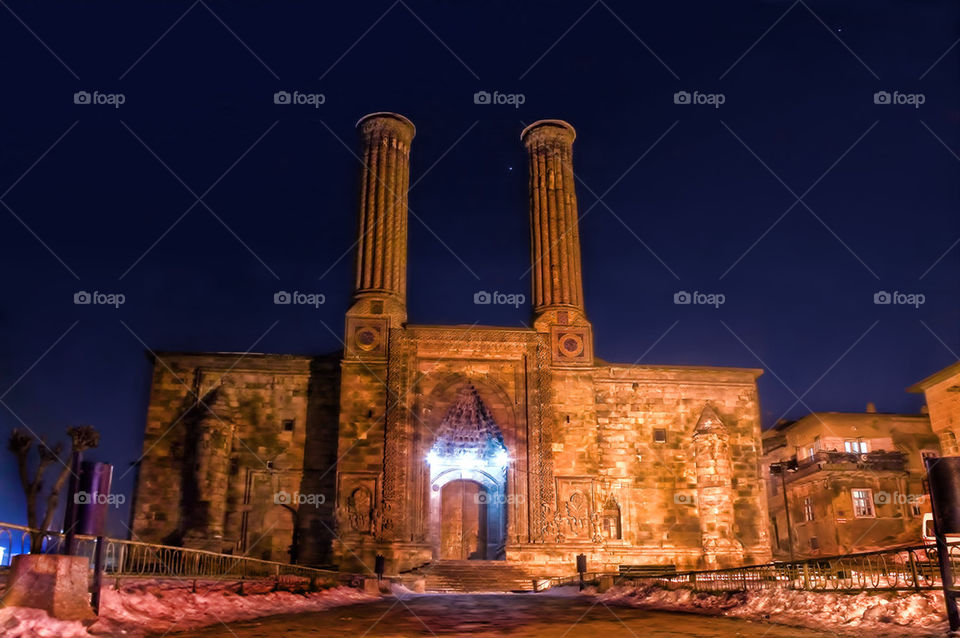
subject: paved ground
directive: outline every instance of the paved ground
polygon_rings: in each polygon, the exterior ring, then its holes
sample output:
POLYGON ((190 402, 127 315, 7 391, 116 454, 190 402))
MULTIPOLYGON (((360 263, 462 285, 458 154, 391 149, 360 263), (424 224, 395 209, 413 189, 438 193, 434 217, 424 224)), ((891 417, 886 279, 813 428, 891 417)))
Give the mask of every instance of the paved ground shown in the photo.
POLYGON ((603 606, 586 597, 524 594, 479 594, 475 595, 410 595, 402 599, 388 598, 371 603, 349 606, 318 613, 271 617, 258 620, 229 624, 230 632, 222 625, 195 632, 175 635, 179 637, 235 636, 239 638, 270 637, 299 638, 310 636, 365 638, 438 636, 503 637, 611 638, 624 636, 634 638, 678 638, 684 636, 708 638, 728 637, 773 638, 828 636, 817 632, 731 619, 603 606))

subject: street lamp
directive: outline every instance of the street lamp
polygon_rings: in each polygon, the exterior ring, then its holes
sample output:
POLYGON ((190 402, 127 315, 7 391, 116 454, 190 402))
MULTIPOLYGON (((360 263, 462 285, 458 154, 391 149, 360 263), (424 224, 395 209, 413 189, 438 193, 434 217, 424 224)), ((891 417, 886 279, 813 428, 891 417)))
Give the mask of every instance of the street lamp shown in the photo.
POLYGON ((791 459, 793 460, 771 463, 770 468, 771 474, 780 474, 786 519, 786 524, 788 535, 788 542, 791 563, 795 561, 793 532, 790 515, 789 505, 785 481, 786 472, 796 472, 798 469, 798 463, 796 459, 791 459))

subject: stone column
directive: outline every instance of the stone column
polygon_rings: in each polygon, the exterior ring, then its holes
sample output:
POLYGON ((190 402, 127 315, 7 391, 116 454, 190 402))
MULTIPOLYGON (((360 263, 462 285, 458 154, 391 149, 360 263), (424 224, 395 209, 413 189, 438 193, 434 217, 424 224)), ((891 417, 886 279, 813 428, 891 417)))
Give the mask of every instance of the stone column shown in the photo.
POLYGON ((405 299, 406 295, 407 227, 410 146, 415 133, 415 127, 408 119, 395 113, 380 112, 366 115, 357 124, 361 139, 361 157, 363 164, 361 176, 355 268, 354 302, 349 314, 356 315, 385 315, 394 319, 398 325, 406 321, 405 299))
POLYGON ((578 224, 578 213, 572 161, 572 145, 576 134, 572 126, 562 120, 541 120, 527 127, 521 136, 529 154, 529 204, 531 228, 531 241, 533 308, 536 315, 552 309, 569 309, 583 316, 583 295, 578 224))
POLYGON ((727 429, 711 406, 705 406, 693 435, 697 481, 697 505, 700 521, 703 557, 707 567, 730 567, 742 563, 743 546, 736 537, 732 477, 733 470, 727 429))
POLYGON ((221 386, 205 396, 186 419, 190 439, 188 443, 191 453, 187 455, 193 464, 190 473, 190 485, 185 485, 185 504, 187 511, 187 523, 182 544, 187 547, 219 552, 223 551, 224 525, 227 509, 227 497, 229 482, 230 452, 232 448, 233 428, 230 412, 230 400, 226 395, 225 388, 221 386))

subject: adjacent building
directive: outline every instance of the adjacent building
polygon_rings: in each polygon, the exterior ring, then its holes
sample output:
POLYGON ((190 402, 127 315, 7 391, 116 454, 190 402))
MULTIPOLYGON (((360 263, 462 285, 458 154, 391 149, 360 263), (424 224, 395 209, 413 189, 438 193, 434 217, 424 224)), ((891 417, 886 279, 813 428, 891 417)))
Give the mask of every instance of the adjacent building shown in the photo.
POLYGON ((362 169, 353 299, 344 319, 343 350, 325 355, 206 353, 159 353, 156 357, 132 527, 136 539, 313 564, 335 564, 346 570, 372 569, 377 555, 384 555, 388 574, 447 559, 502 560, 535 567, 542 573, 571 571, 582 552, 596 569, 626 564, 670 564, 682 568, 730 566, 770 561, 765 483, 762 479, 758 369, 606 363, 594 356, 592 327, 584 302, 572 151, 575 131, 566 121, 545 120, 529 125, 520 135, 529 157, 529 209, 532 269, 532 327, 443 326, 414 324, 407 321, 407 195, 413 123, 396 113, 374 113, 359 121, 362 169))
POLYGON ((960 408, 960 362, 956 362, 908 388, 907 392, 921 393, 925 395, 933 430, 939 438, 943 456, 960 456, 960 408))
POLYGON ((763 434, 763 463, 769 499, 770 526, 774 558, 782 560, 849 553, 920 542, 923 515, 931 511, 925 480, 924 458, 940 455, 940 445, 926 414, 907 415, 877 413, 871 404, 865 413, 817 412, 795 421, 781 423, 763 434))

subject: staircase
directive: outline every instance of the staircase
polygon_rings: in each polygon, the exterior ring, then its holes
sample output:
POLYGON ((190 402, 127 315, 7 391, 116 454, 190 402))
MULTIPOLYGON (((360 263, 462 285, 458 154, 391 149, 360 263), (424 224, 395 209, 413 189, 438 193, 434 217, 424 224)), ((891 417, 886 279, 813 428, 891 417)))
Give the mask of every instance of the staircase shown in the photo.
POLYGON ((416 570, 425 577, 425 589, 429 592, 494 592, 533 591, 533 579, 523 567, 503 561, 471 560, 443 560, 430 563, 416 570))

